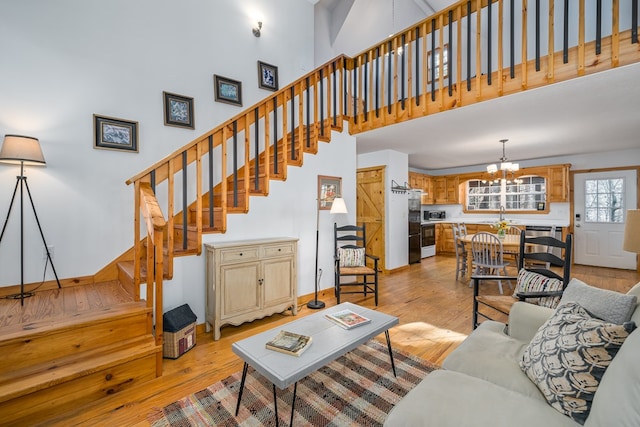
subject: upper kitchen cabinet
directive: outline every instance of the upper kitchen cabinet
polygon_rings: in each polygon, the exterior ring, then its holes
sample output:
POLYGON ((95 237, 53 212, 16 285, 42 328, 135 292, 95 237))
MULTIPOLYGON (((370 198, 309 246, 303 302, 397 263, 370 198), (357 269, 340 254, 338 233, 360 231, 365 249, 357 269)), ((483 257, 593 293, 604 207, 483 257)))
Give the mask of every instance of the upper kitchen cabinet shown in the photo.
POLYGON ((459 192, 459 180, 458 176, 438 176, 431 179, 433 180, 434 204, 456 204, 460 203, 459 192))
POLYGON ((566 164, 561 165, 556 165, 548 167, 548 202, 569 202, 569 171, 570 165, 566 164))
POLYGON ((422 192, 421 204, 434 204, 434 199, 432 177, 428 175, 422 174, 415 172, 409 172, 409 186, 413 189, 420 189, 422 192))

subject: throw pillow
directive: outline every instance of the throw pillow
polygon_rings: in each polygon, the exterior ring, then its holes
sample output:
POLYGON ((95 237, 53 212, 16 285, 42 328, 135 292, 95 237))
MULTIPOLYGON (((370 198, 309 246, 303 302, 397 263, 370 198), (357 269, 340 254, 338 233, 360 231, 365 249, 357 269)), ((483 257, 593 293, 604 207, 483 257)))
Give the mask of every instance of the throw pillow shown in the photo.
MULTIPOLYGON (((521 269, 518 274, 517 283, 513 296, 517 298, 517 293, 528 292, 561 291, 562 289, 562 281, 555 278, 550 278, 538 273, 529 271, 525 269, 521 269)), ((559 304, 560 296, 555 297, 529 298, 525 301, 529 303, 551 308, 555 308, 559 304)))
POLYGON ((593 317, 577 303, 569 302, 558 307, 556 311, 540 328, 522 355, 520 367, 537 386, 551 406, 583 425, 589 414, 594 396, 605 371, 630 333, 635 329, 635 322, 628 322, 622 325, 617 325, 593 317))
POLYGON ((568 284, 561 299, 560 304, 572 301, 579 304, 594 316, 609 322, 619 324, 629 321, 636 308, 637 300, 637 296, 628 294, 623 294, 616 292, 590 286, 583 282, 574 278, 568 284))
POLYGON ((340 267, 360 267, 365 265, 365 248, 338 248, 338 255, 339 259, 340 267))

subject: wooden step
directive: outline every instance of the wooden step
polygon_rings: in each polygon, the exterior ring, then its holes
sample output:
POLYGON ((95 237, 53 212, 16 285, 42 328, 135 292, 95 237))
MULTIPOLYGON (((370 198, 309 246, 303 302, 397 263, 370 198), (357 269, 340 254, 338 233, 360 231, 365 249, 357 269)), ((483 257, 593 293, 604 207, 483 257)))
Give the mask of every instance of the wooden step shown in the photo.
POLYGON ((90 403, 141 383, 149 381, 157 377, 156 363, 161 355, 162 347, 156 346, 152 336, 126 340, 79 354, 60 358, 21 370, 17 370, 0 378, 0 411, 2 415, 2 425, 33 425, 69 411, 82 405, 90 403))

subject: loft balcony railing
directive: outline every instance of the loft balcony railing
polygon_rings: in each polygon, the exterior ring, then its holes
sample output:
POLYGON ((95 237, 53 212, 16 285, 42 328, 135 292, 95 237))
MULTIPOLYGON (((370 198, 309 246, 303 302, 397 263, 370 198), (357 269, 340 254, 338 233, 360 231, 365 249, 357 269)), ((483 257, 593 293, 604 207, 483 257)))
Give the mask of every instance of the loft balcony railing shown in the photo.
MULTIPOLYGON (((162 307, 162 278, 172 278, 173 257, 201 253, 203 233, 225 233, 227 214, 248 212, 250 195, 268 195, 270 180, 286 180, 288 166, 302 166, 305 153, 316 154, 319 141, 329 142, 333 131, 342 131, 345 120, 350 133, 354 134, 601 71, 640 61, 638 38, 638 0, 474 0, 460 2, 398 33, 352 58, 340 55, 204 134, 128 180, 126 184, 133 184, 135 197, 134 242, 132 250, 119 258, 133 260, 133 283, 139 298, 141 282, 147 283, 147 298, 156 298, 156 307, 162 307)), ((162 318, 156 308, 156 319, 162 318)))

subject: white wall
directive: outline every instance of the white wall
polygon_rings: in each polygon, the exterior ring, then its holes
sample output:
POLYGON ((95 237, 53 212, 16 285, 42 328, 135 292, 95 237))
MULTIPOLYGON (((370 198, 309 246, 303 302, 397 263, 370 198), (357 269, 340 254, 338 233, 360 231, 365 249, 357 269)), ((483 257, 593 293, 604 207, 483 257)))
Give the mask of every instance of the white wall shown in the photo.
POLYGON ((391 181, 394 180, 402 186, 408 179, 408 155, 392 150, 382 150, 382 151, 357 155, 358 168, 364 168, 376 166, 386 166, 385 173, 385 249, 386 269, 390 270, 408 265, 408 194, 398 194, 391 192, 391 181))
MULTIPOLYGON (((313 68, 313 6, 305 0, 218 0, 214 1, 112 0, 107 5, 73 0, 0 2, 0 134, 21 134, 39 137, 47 164, 46 168, 27 168, 28 180, 47 242, 54 250, 54 262, 60 278, 93 275, 133 244, 133 188, 124 184, 126 180, 226 119, 242 111, 239 107, 214 102, 213 73, 243 81, 243 104, 248 107, 270 93, 257 88, 257 59, 278 66, 281 87, 313 68), (140 153, 93 149, 93 113, 138 121, 140 153), (195 97, 195 130, 163 126, 162 91, 195 97), (261 14, 264 23, 261 38, 255 38, 251 31, 254 11, 261 14)), ((16 203, 0 247, 0 287, 19 283, 19 207, 16 203)), ((43 275, 43 245, 28 205, 25 209, 25 282, 39 282, 43 275)), ((0 164, 0 217, 5 218, 18 170, 14 165, 0 164)), ((293 217, 285 217, 273 224, 276 215, 270 215, 271 224, 254 227, 265 234, 291 234, 293 217)), ((306 167, 300 172, 290 172, 308 177, 307 197, 315 198, 315 170, 306 167)), ((300 271, 313 270, 306 253, 301 259, 300 271)), ((278 189, 291 184, 290 180, 272 187, 289 196, 302 193, 278 189)), ((235 219, 230 222, 229 239, 237 232, 235 219)), ((301 246, 308 247, 310 233, 303 233, 301 246)), ((190 295, 190 287, 174 291, 190 295)), ((50 281, 53 277, 49 269, 45 278, 50 281)), ((271 204, 260 211, 275 209, 271 204)), ((315 229, 306 223, 302 229, 315 229)))

